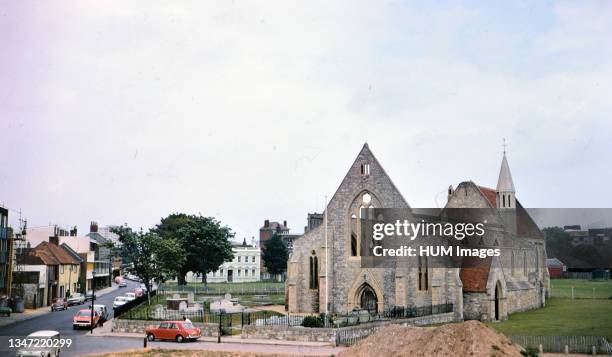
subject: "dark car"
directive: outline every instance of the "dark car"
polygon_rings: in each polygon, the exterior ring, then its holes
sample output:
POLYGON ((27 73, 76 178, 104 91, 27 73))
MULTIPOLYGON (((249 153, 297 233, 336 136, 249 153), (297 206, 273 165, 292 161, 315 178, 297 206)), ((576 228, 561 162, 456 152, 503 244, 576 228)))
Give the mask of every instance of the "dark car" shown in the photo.
POLYGON ((93 299, 94 294, 93 291, 87 291, 85 295, 85 300, 83 301, 92 301, 93 299))
POLYGON ((51 311, 66 310, 68 309, 68 302, 63 298, 54 298, 53 301, 51 305, 51 311))

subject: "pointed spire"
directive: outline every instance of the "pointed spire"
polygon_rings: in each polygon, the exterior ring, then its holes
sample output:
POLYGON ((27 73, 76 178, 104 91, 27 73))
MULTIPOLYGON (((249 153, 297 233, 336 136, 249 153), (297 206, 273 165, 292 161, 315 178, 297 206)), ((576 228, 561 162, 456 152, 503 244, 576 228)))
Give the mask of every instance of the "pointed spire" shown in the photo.
POLYGON ((510 192, 514 193, 515 190, 510 170, 504 150, 504 153, 500 170, 497 187, 496 192, 510 192))

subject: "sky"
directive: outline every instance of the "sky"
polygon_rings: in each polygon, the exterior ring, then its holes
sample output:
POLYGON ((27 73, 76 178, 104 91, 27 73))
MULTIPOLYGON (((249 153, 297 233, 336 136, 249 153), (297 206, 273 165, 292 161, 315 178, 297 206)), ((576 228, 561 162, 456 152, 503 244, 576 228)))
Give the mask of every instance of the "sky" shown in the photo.
POLYGON ((502 137, 507 139, 507 155, 519 199, 526 207, 610 207, 612 193, 612 1, 403 2, 399 1, 180 1, 0 1, 0 203, 10 208, 13 226, 20 211, 30 227, 57 224, 87 232, 92 219, 101 225, 122 224, 148 229, 169 213, 182 212, 213 216, 234 230, 237 239, 256 236, 265 219, 287 221, 292 233, 302 233, 308 212, 321 212, 366 141, 411 207, 442 207, 447 187, 465 180, 495 188, 502 157, 502 137))

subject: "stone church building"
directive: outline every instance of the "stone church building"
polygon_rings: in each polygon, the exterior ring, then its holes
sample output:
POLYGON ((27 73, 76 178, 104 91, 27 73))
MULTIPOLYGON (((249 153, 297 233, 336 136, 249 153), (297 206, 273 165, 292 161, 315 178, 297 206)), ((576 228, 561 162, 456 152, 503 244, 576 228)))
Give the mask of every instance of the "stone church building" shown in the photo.
POLYGON ((375 157, 366 143, 327 205, 322 223, 293 241, 293 251, 288 262, 286 295, 289 313, 346 313, 356 308, 377 312, 396 307, 422 307, 452 303, 456 319, 505 320, 509 313, 542 307, 549 284, 548 274, 545 263, 546 255, 543 235, 517 199, 509 167, 504 153, 497 188, 493 189, 479 186, 470 181, 460 183, 456 188, 449 187, 446 208, 486 208, 496 212, 486 230, 492 232, 484 237, 487 245, 501 247, 502 256, 479 259, 478 263, 459 267, 428 266, 427 260, 419 261, 418 267, 406 267, 398 261, 392 268, 363 268, 360 253, 360 226, 358 222, 363 208, 398 208, 410 210, 409 205, 375 157))

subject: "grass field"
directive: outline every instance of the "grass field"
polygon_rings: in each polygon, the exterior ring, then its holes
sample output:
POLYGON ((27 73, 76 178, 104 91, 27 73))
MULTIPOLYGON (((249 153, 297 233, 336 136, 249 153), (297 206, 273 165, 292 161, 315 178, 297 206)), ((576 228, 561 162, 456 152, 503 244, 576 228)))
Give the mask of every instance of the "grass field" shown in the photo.
POLYGON ((612 339, 612 300, 596 299, 584 299, 576 300, 568 299, 552 298, 548 300, 546 308, 511 314, 508 320, 497 323, 489 323, 490 326, 507 335, 556 336, 605 336, 608 340, 612 339))
POLYGON ((599 299, 607 299, 612 297, 612 280, 602 281, 592 281, 584 279, 551 279, 551 296, 555 298, 572 298, 572 286, 574 289, 574 298, 579 299, 590 299, 594 298, 599 299))

